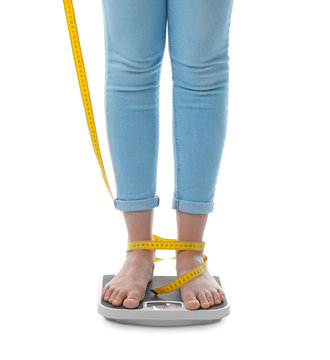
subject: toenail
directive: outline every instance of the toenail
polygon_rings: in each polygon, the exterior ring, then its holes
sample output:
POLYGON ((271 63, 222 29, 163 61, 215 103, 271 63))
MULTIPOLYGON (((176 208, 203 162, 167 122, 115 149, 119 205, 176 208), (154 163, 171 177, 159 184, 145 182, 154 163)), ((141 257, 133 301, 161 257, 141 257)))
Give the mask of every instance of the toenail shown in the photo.
POLYGON ((137 302, 137 300, 133 298, 127 298, 127 300, 131 300, 135 302, 137 302))
POLYGON ((198 300, 194 299, 190 299, 190 300, 187 301, 190 302, 198 303, 198 300))

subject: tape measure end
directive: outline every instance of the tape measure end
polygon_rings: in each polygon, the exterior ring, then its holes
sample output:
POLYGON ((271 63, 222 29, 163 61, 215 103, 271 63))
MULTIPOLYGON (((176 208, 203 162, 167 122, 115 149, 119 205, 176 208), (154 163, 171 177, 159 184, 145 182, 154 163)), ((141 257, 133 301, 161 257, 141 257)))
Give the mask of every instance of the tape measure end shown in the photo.
POLYGON ((158 295, 158 293, 151 289, 150 291, 156 295, 158 295))

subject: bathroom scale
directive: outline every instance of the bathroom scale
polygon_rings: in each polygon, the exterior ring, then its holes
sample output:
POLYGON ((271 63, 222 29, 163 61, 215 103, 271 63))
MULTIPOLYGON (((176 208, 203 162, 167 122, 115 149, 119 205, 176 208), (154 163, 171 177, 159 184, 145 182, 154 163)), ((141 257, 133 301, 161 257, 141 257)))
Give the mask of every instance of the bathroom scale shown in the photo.
MULTIPOLYGON (((230 307, 226 297, 220 304, 216 304, 206 309, 202 308, 194 310, 189 310, 185 307, 181 297, 179 288, 171 292, 162 294, 154 294, 151 289, 172 281, 177 278, 174 276, 154 276, 147 286, 145 298, 142 300, 137 308, 131 309, 125 308, 123 305, 119 306, 115 306, 102 298, 102 288, 116 275, 104 275, 101 280, 98 302, 98 313, 107 319, 118 323, 157 326, 179 326, 186 325, 207 324, 219 321, 224 317, 230 314, 230 307)), ((222 288, 219 276, 213 276, 218 283, 222 288)))

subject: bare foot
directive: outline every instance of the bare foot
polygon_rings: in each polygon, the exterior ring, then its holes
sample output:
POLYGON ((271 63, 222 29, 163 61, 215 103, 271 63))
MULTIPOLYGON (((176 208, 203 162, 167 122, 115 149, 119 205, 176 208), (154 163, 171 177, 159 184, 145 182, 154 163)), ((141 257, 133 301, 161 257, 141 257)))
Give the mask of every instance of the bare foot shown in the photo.
MULTIPOLYGON (((219 304, 226 298, 223 290, 215 279, 214 279, 207 270, 201 275, 185 284, 180 289, 182 299, 186 308, 190 310, 198 309, 199 307, 206 308, 219 304)), ((204 257, 202 252, 189 250, 176 251, 176 263, 177 275, 180 276, 198 266, 204 262, 204 257)))
POLYGON ((140 249, 127 252, 126 260, 118 274, 104 286, 102 293, 102 297, 114 306, 118 306, 122 305, 127 308, 135 308, 139 306, 139 302, 145 297, 145 293, 148 283, 152 280, 154 267, 154 260, 155 250, 144 250, 140 249))

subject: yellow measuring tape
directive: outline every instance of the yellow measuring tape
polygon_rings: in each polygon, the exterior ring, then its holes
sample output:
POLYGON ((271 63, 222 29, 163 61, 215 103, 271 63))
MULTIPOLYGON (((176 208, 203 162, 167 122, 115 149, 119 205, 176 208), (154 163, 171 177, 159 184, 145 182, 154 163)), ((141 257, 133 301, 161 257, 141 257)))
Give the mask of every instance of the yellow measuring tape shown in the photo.
MULTIPOLYGON (((81 94, 88 126, 93 146, 102 174, 106 186, 113 200, 114 198, 109 185, 104 167, 98 140, 89 90, 87 78, 81 49, 79 37, 72 0, 63 0, 70 38, 73 54, 81 94)), ((147 240, 128 242, 127 252, 138 249, 160 249, 191 250, 200 251, 204 250, 205 242, 179 241, 175 239, 167 239, 154 235, 152 240, 147 240)), ((172 282, 161 287, 150 290, 156 294, 167 293, 179 288, 186 283, 203 274, 207 269, 207 256, 204 254, 204 263, 194 268, 176 279, 172 282)), ((161 261, 165 259, 155 257, 155 261, 161 261)))
POLYGON ((92 142, 94 149, 99 165, 101 169, 102 175, 107 188, 111 195, 112 199, 114 199, 113 195, 111 191, 105 171, 99 145, 95 124, 93 111, 90 96, 86 73, 81 49, 78 31, 76 23, 75 15, 72 0, 63 0, 70 38, 77 74, 86 117, 89 130, 92 142))
MULTIPOLYGON (((183 241, 179 241, 175 239, 168 239, 153 235, 153 240, 144 240, 134 241, 128 242, 127 251, 130 251, 138 249, 159 249, 166 250, 170 249, 181 250, 189 250, 200 251, 204 250, 205 242, 183 241)), ((151 290, 153 293, 158 294, 167 293, 172 291, 182 286, 186 283, 203 274, 207 269, 207 257, 208 256, 204 255, 204 262, 200 265, 196 267, 177 278, 173 281, 163 286, 151 290)), ((157 258, 156 256, 155 261, 167 260, 165 259, 157 258)), ((170 259, 176 259, 174 257, 170 259)))

